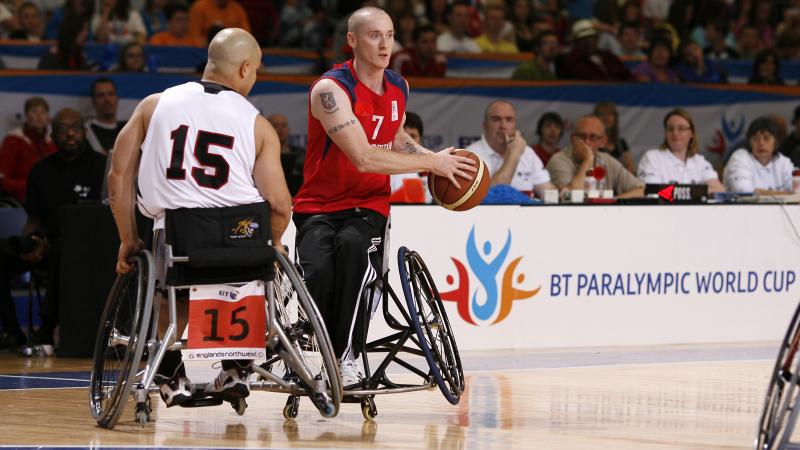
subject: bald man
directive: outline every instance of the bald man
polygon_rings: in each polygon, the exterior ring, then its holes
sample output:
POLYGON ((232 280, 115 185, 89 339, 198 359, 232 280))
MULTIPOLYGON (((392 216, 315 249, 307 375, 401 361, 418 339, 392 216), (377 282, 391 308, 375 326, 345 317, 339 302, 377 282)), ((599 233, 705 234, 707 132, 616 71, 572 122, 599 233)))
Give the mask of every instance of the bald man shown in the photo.
POLYGON ((390 174, 430 171, 455 183, 456 174, 472 180, 476 169, 470 159, 452 155, 452 148, 436 153, 424 148, 413 140, 403 129, 409 84, 399 74, 387 69, 392 53, 394 34, 392 20, 382 9, 365 7, 353 12, 348 21, 347 42, 353 48, 354 58, 325 73, 311 87, 307 152, 304 168, 304 184, 295 198, 293 219, 297 227, 296 249, 310 293, 317 303, 331 337, 333 348, 340 360, 344 386, 359 382, 360 374, 356 359, 363 343, 360 303, 364 287, 381 273, 381 242, 389 212, 390 174))
MULTIPOLYGON (((261 62, 261 50, 255 39, 243 29, 230 28, 219 31, 208 47, 208 62, 201 81, 183 84, 145 98, 137 107, 116 141, 109 176, 109 198, 121 241, 116 270, 122 274, 131 270, 130 257, 143 249, 133 218, 135 183, 138 168, 139 207, 142 213, 154 219, 156 228, 163 227, 164 211, 173 209, 219 207, 267 202, 270 209, 270 221, 273 244, 282 251, 281 238, 291 216, 291 201, 280 163, 280 142, 273 128, 246 99, 255 82, 261 62)), ((184 370, 179 351, 168 351, 157 372, 156 381, 167 406, 182 404, 191 400, 191 387, 184 370)), ((250 361, 223 361, 222 370, 211 392, 230 402, 249 396, 248 381, 250 361)), ((182 317, 176 335, 181 337, 186 317, 182 317)))
POLYGON ((616 198, 627 198, 642 197, 644 193, 644 182, 634 176, 615 158, 606 153, 599 150, 607 144, 606 128, 600 118, 594 115, 586 115, 579 119, 571 136, 571 146, 556 153, 548 162, 547 169, 550 173, 553 182, 558 188, 575 189, 584 189, 584 185, 588 172, 595 167, 600 166, 604 167, 606 172, 604 182, 607 189, 612 189, 616 198))

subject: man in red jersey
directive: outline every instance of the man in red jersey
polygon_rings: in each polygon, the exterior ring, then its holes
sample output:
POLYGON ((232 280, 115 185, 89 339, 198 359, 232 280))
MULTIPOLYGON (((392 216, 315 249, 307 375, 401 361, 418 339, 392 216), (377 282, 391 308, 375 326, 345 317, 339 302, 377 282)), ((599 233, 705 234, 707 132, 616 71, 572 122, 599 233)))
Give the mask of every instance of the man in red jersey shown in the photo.
POLYGON ((364 287, 379 276, 381 264, 381 242, 389 212, 390 174, 427 171, 446 177, 457 186, 456 175, 472 180, 476 171, 471 159, 452 155, 452 148, 436 153, 422 147, 406 134, 403 127, 409 85, 401 76, 387 69, 392 53, 395 32, 390 18, 381 8, 365 7, 354 12, 349 18, 347 39, 355 58, 327 72, 313 84, 309 97, 308 145, 304 169, 304 183, 294 200, 294 220, 297 227, 297 255, 310 293, 315 300, 325 321, 335 352, 340 359, 344 384, 350 385, 360 381, 356 360, 363 339, 360 301, 364 287))

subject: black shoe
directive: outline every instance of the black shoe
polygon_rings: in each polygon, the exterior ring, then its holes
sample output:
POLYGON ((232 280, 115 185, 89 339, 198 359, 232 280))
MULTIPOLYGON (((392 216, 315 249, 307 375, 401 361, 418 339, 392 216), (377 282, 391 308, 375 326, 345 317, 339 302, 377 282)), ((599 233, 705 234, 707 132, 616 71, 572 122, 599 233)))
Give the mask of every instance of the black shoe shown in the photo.
POLYGON ((53 336, 54 332, 51 330, 41 327, 32 334, 31 339, 31 345, 54 345, 54 340, 53 336))
POLYGON ((24 346, 27 342, 27 337, 23 334, 2 334, 0 337, 0 350, 7 350, 13 352, 17 351, 18 348, 24 346))
POLYGON ((174 406, 184 404, 192 400, 192 386, 190 381, 184 376, 180 376, 172 379, 166 380, 160 384, 159 389, 161 398, 165 403, 168 408, 174 406))

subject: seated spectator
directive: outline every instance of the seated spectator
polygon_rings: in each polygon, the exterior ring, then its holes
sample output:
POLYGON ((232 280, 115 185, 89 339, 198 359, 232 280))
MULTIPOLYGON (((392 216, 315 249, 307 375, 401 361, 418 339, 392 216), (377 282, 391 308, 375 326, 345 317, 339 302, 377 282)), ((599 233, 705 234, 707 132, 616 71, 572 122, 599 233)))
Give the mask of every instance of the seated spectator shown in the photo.
POLYGON ((117 121, 118 99, 115 83, 109 78, 102 77, 95 80, 92 84, 90 93, 95 117, 87 122, 86 140, 92 150, 103 155, 107 155, 112 151, 117 136, 127 121, 117 121))
POLYGON ((752 66, 752 74, 747 84, 776 85, 785 85, 784 81, 780 76, 780 59, 776 51, 768 48, 760 51, 756 56, 752 66))
POLYGON ((782 31, 777 37, 775 49, 782 60, 791 61, 791 60, 795 61, 800 60, 800 27, 796 28, 789 28, 782 31))
POLYGON ((575 125, 575 129, 571 136, 571 146, 553 155, 548 164, 547 169, 551 176, 554 184, 560 188, 573 189, 585 189, 587 178, 592 170, 597 167, 603 167, 605 171, 605 176, 601 184, 607 189, 612 189, 616 198, 625 198, 640 197, 644 195, 644 183, 638 179, 613 157, 599 150, 607 144, 607 140, 604 123, 595 115, 588 115, 580 118, 575 125))
POLYGON ((764 47, 761 41, 756 28, 753 25, 747 24, 740 29, 736 43, 736 50, 740 60, 749 60, 754 59, 758 52, 764 47))
POLYGON ((189 27, 189 9, 181 3, 174 2, 166 5, 164 11, 167 22, 166 30, 157 33, 150 38, 149 45, 164 46, 175 46, 202 47, 205 43, 201 37, 191 34, 189 27))
POLYGON ((597 48, 598 40, 597 32, 590 20, 579 20, 574 23, 572 30, 573 48, 563 59, 563 63, 558 78, 565 79, 603 81, 631 81, 635 78, 618 57, 609 52, 597 48))
POLYGON ((393 70, 400 73, 406 77, 426 77, 441 78, 445 76, 447 65, 447 58, 442 54, 437 52, 436 47, 436 36, 434 28, 428 25, 424 25, 417 28, 414 33, 414 46, 411 48, 407 48, 397 53, 393 57, 392 66, 393 70))
POLYGON ((691 115, 683 109, 676 109, 669 112, 664 118, 665 138, 660 148, 647 151, 640 160, 638 170, 638 176, 647 183, 654 184, 680 183, 685 184, 707 184, 710 192, 724 192, 725 188, 719 180, 716 172, 711 165, 700 152, 699 144, 691 115))
MULTIPOLYGON (((166 15, 165 9, 167 5, 167 0, 146 0, 145 5, 140 14, 142 18, 146 31, 146 37, 151 37, 154 35, 167 29, 168 19, 166 15)), ((172 0, 177 2, 178 0, 172 0)))
POLYGON ((515 42, 520 52, 532 52, 535 48, 535 39, 536 35, 531 26, 532 11, 530 0, 516 0, 512 2, 511 19, 511 24, 514 28, 515 32, 515 42))
POLYGON ((442 34, 448 29, 447 16, 447 8, 448 2, 445 0, 425 0, 425 19, 423 23, 434 27, 438 35, 442 34))
POLYGON ((550 181, 550 177, 543 164, 531 147, 529 147, 516 126, 516 111, 512 104, 503 100, 497 100, 490 103, 486 108, 483 123, 483 134, 480 140, 469 145, 467 149, 477 154, 488 167, 491 178, 490 186, 501 185, 508 185, 532 197, 535 193, 538 198, 544 198, 544 189, 556 189, 550 181))
POLYGON ((707 45, 704 50, 704 55, 713 61, 730 60, 740 59, 737 51, 728 44, 727 38, 729 35, 729 26, 726 17, 716 17, 706 23, 704 28, 707 45))
POLYGON ((89 24, 94 13, 94 0, 65 0, 63 6, 54 9, 50 11, 50 17, 45 28, 44 36, 44 40, 57 40, 60 27, 64 18, 69 16, 82 17, 89 24))
POLYGON ((560 54, 560 45, 556 35, 551 31, 543 31, 538 34, 534 41, 534 52, 535 56, 533 60, 528 62, 522 63, 512 74, 512 79, 521 80, 528 80, 549 81, 556 80, 556 68, 560 54))
MULTIPOLYGON (((414 47, 415 31, 420 25, 418 20, 412 9, 407 8, 402 11, 393 20, 395 24, 395 43, 393 49, 393 53, 395 54, 404 49, 414 47)), ((434 28, 434 42, 436 38, 436 33, 434 28)))
POLYGON ((142 43, 146 42, 147 34, 143 21, 138 11, 133 10, 130 5, 130 0, 102 0, 100 3, 100 10, 95 13, 91 21, 91 29, 96 42, 102 43, 125 44, 131 42, 137 42, 142 43))
POLYGON ((794 110, 794 114, 792 122, 793 126, 793 132, 780 142, 779 149, 780 153, 790 158, 795 167, 800 167, 800 105, 794 110))
POLYGON ((83 17, 77 16, 67 16, 61 23, 59 28, 57 45, 49 49, 42 56, 38 64, 38 69, 49 70, 88 70, 94 67, 94 64, 90 64, 87 60, 84 54, 83 49, 88 37, 88 24, 83 17))
POLYGON ((604 101, 596 104, 594 108, 593 113, 604 123, 606 130, 607 143, 599 149, 609 154, 622 163, 624 167, 632 173, 635 173, 635 164, 627 142, 620 136, 619 129, 619 115, 616 105, 610 101, 604 101))
POLYGON ((619 35, 620 53, 615 56, 625 59, 635 59, 645 57, 645 54, 642 50, 642 29, 638 22, 623 22, 620 27, 619 35))
POLYGON ((58 298, 60 241, 59 212, 62 206, 89 200, 99 201, 104 177, 105 157, 89 150, 85 145, 83 121, 79 112, 66 108, 59 111, 54 118, 52 137, 58 151, 43 158, 32 167, 27 182, 25 205, 28 218, 23 231, 23 236, 30 236, 31 245, 26 248, 16 247, 16 251, 3 253, 0 257, 0 296, 5 297, 9 273, 28 270, 33 262, 48 271, 48 288, 40 308, 41 325, 31 338, 32 344, 54 344, 54 332, 58 324, 59 302, 58 298))
MULTIPOLYGON (((424 203, 429 204, 433 202, 432 197, 427 187, 427 173, 406 173, 404 174, 396 174, 390 176, 390 182, 392 194, 390 198, 390 203, 424 203)), ((403 125, 405 131, 416 143, 422 145, 422 139, 424 135, 423 124, 420 116, 410 111, 406 111, 405 121, 403 125)))
POLYGON ((281 32, 278 40, 278 44, 284 47, 317 48, 320 46, 324 29, 320 19, 309 6, 305 0, 289 0, 284 2, 283 7, 280 13, 280 25, 281 32))
POLYGON ((49 104, 41 97, 32 97, 27 99, 24 106, 25 120, 22 127, 10 131, 3 141, 0 147, 0 192, 14 196, 21 204, 24 200, 28 174, 34 164, 44 157, 56 151, 55 145, 48 134, 49 114, 49 104))
POLYGON ((726 189, 732 192, 753 192, 760 195, 789 194, 793 191, 792 175, 794 166, 788 157, 775 150, 779 134, 778 125, 771 119, 765 115, 754 120, 748 128, 747 133, 748 144, 746 148, 739 149, 734 152, 724 170, 724 180, 726 189))
POLYGON ((727 76, 717 64, 709 58, 704 56, 703 51, 697 42, 690 40, 682 45, 682 61, 677 65, 675 69, 682 81, 688 83, 727 83, 727 76))
POLYGON ((196 0, 191 6, 189 11, 190 31, 194 36, 205 37, 209 34, 209 30, 215 26, 221 26, 222 28, 233 27, 241 28, 249 32, 251 31, 249 20, 246 13, 240 4, 234 0, 196 0))
POLYGON ((491 3, 484 6, 484 16, 483 33, 475 39, 475 42, 481 50, 482 53, 520 53, 514 41, 514 33, 509 33, 505 30, 506 26, 506 9, 503 3, 491 3))
POLYGON ((481 50, 474 40, 466 34, 468 28, 471 15, 471 8, 468 3, 461 1, 456 1, 449 7, 448 21, 449 29, 437 36, 437 48, 440 52, 449 53, 480 53, 481 50))
POLYGON ((660 38, 653 41, 648 51, 648 60, 639 64, 634 68, 633 73, 640 82, 647 83, 677 83, 681 80, 671 66, 672 54, 672 45, 667 41, 660 38))
POLYGON ((551 157, 560 150, 560 142, 563 136, 564 130, 564 124, 561 117, 557 112, 545 112, 538 120, 536 129, 536 133, 539 138, 539 142, 531 147, 544 165, 547 165, 551 157))
POLYGON ((138 73, 143 73, 147 71, 146 58, 144 47, 136 42, 132 42, 122 46, 119 51, 118 61, 113 71, 117 72, 138 73))
POLYGON ((305 148, 295 146, 290 143, 290 129, 288 123, 288 118, 282 114, 276 113, 267 117, 267 119, 276 131, 281 147, 281 162, 288 187, 291 195, 295 196, 303 182, 303 170, 305 155, 305 148))
POLYGON ((14 40, 23 40, 31 42, 41 42, 44 31, 44 24, 41 10, 34 2, 27 1, 20 5, 17 11, 17 16, 19 24, 19 28, 9 34, 9 39, 14 40))
POLYGON ((772 23, 773 15, 773 4, 772 0, 753 0, 751 6, 749 13, 749 21, 758 31, 759 36, 765 47, 769 48, 774 46, 776 37, 775 28, 772 23))
POLYGON ((604 50, 610 52, 615 55, 621 54, 621 45, 618 39, 618 34, 619 30, 618 23, 618 7, 615 0, 602 0, 595 2, 593 7, 594 11, 593 25, 598 35, 598 49, 604 50))

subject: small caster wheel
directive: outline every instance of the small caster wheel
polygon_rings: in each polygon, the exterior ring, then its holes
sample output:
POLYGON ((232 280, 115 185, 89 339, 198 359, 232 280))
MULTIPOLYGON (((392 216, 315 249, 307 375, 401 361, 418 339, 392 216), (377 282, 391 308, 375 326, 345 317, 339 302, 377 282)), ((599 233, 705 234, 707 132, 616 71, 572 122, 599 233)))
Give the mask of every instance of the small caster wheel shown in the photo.
POLYGON ((245 399, 241 398, 236 401, 232 402, 231 401, 231 406, 239 416, 240 416, 244 415, 246 408, 247 410, 248 405, 245 399))
POLYGON ((135 413, 135 417, 136 421, 141 427, 145 427, 148 422, 149 422, 151 409, 150 407, 149 396, 146 402, 138 402, 136 406, 135 413))
POLYGON ((377 415, 377 409, 375 405, 374 401, 370 396, 361 400, 361 405, 362 413, 363 417, 367 420, 373 420, 377 415))
POLYGON ((283 410, 283 415, 285 419, 293 419, 297 417, 299 410, 299 396, 290 395, 287 400, 283 410))

